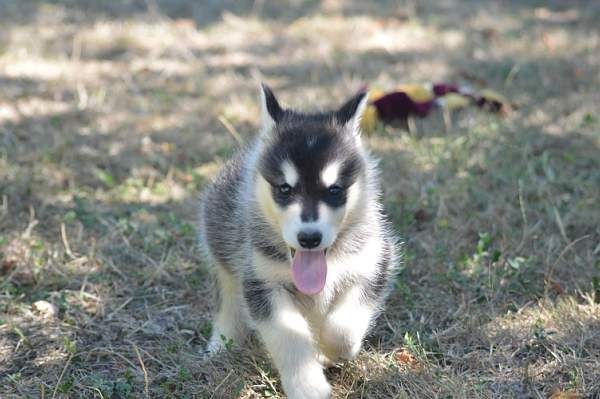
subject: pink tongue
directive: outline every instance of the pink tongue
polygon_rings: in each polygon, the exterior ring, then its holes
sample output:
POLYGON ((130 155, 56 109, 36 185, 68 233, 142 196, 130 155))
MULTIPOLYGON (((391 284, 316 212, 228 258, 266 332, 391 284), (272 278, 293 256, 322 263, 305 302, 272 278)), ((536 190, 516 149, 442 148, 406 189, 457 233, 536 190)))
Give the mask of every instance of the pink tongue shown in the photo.
POLYGON ((307 295, 314 295, 320 293, 325 284, 327 272, 327 265, 324 251, 303 251, 297 250, 293 259, 292 266, 292 273, 294 284, 299 291, 307 295))

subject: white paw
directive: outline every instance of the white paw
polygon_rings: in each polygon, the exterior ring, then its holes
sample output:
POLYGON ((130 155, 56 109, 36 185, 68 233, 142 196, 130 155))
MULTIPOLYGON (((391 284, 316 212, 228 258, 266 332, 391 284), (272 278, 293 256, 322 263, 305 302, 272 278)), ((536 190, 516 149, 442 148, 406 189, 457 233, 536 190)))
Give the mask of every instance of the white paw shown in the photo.
POLYGON ((285 392, 289 399, 329 399, 331 396, 331 388, 324 375, 322 369, 317 363, 303 370, 296 370, 296 371, 286 375, 282 374, 282 382, 285 392))
POLYGON ((332 326, 331 324, 325 327, 321 334, 321 340, 326 353, 329 358, 335 361, 339 359, 348 360, 354 359, 360 351, 362 345, 363 335, 347 327, 332 326))
POLYGON ((215 354, 219 352, 225 348, 225 346, 222 340, 220 339, 216 339, 212 337, 209 342, 205 350, 205 353, 210 356, 215 354))
POLYGON ((350 341, 349 345, 343 348, 343 349, 340 353, 340 358, 341 358, 345 360, 351 360, 355 358, 358 354, 359 353, 362 346, 362 337, 355 337, 354 339, 350 341))
POLYGON ((213 333, 205 350, 204 349, 205 358, 209 358, 218 353, 225 350, 229 350, 234 344, 233 340, 228 338, 221 334, 217 333, 213 333))
POLYGON ((322 366, 326 368, 330 368, 335 366, 335 362, 333 361, 323 353, 318 353, 317 355, 317 359, 322 366))

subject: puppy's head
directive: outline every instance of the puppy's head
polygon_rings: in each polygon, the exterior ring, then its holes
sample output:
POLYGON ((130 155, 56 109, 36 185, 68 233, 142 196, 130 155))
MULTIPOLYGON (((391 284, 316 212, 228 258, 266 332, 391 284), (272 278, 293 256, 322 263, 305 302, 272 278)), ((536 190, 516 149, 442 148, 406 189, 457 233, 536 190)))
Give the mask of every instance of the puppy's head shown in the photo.
POLYGON ((271 90, 263 85, 261 93, 262 103, 262 150, 259 158, 256 191, 257 200, 265 217, 280 233, 292 251, 325 251, 334 243, 348 216, 358 208, 364 193, 364 178, 366 162, 359 131, 359 119, 368 99, 365 92, 360 92, 334 111, 316 114, 307 114, 282 108, 271 90))

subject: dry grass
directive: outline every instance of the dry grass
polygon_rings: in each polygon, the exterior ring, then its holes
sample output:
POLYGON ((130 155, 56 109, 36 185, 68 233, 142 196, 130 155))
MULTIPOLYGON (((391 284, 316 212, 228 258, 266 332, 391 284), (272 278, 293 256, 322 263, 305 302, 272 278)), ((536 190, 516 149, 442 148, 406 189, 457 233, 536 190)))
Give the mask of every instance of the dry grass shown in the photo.
POLYGON ((472 111, 454 115, 452 127, 442 125, 439 116, 417 122, 417 131, 409 134, 393 128, 380 129, 369 142, 382 159, 386 204, 397 229, 406 240, 406 261, 386 311, 357 360, 327 372, 339 398, 478 397, 600 397, 600 389, 600 81, 600 7, 593 1, 386 1, 371 5, 360 1, 233 2, 174 0, 117 2, 5 0, 0 3, 0 391, 0 397, 143 397, 253 398, 281 396, 277 375, 256 341, 243 349, 234 347, 217 360, 203 361, 199 353, 210 329, 210 289, 194 245, 194 198, 235 147, 231 126, 244 140, 253 134, 258 120, 254 77, 260 72, 288 104, 318 107, 332 105, 364 83, 387 88, 406 81, 457 81, 491 86, 517 102, 520 108, 504 118, 472 111))

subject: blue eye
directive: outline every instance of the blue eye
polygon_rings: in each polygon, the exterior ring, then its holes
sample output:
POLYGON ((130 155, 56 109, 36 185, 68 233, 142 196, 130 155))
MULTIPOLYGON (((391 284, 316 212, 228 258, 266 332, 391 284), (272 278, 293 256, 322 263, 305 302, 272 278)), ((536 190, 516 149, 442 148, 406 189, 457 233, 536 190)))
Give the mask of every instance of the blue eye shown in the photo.
POLYGON ((291 194, 292 188, 289 184, 285 183, 278 187, 279 193, 282 195, 287 196, 291 194))
POLYGON ((330 195, 334 196, 338 196, 343 193, 343 188, 337 185, 333 185, 329 187, 328 191, 330 195))

